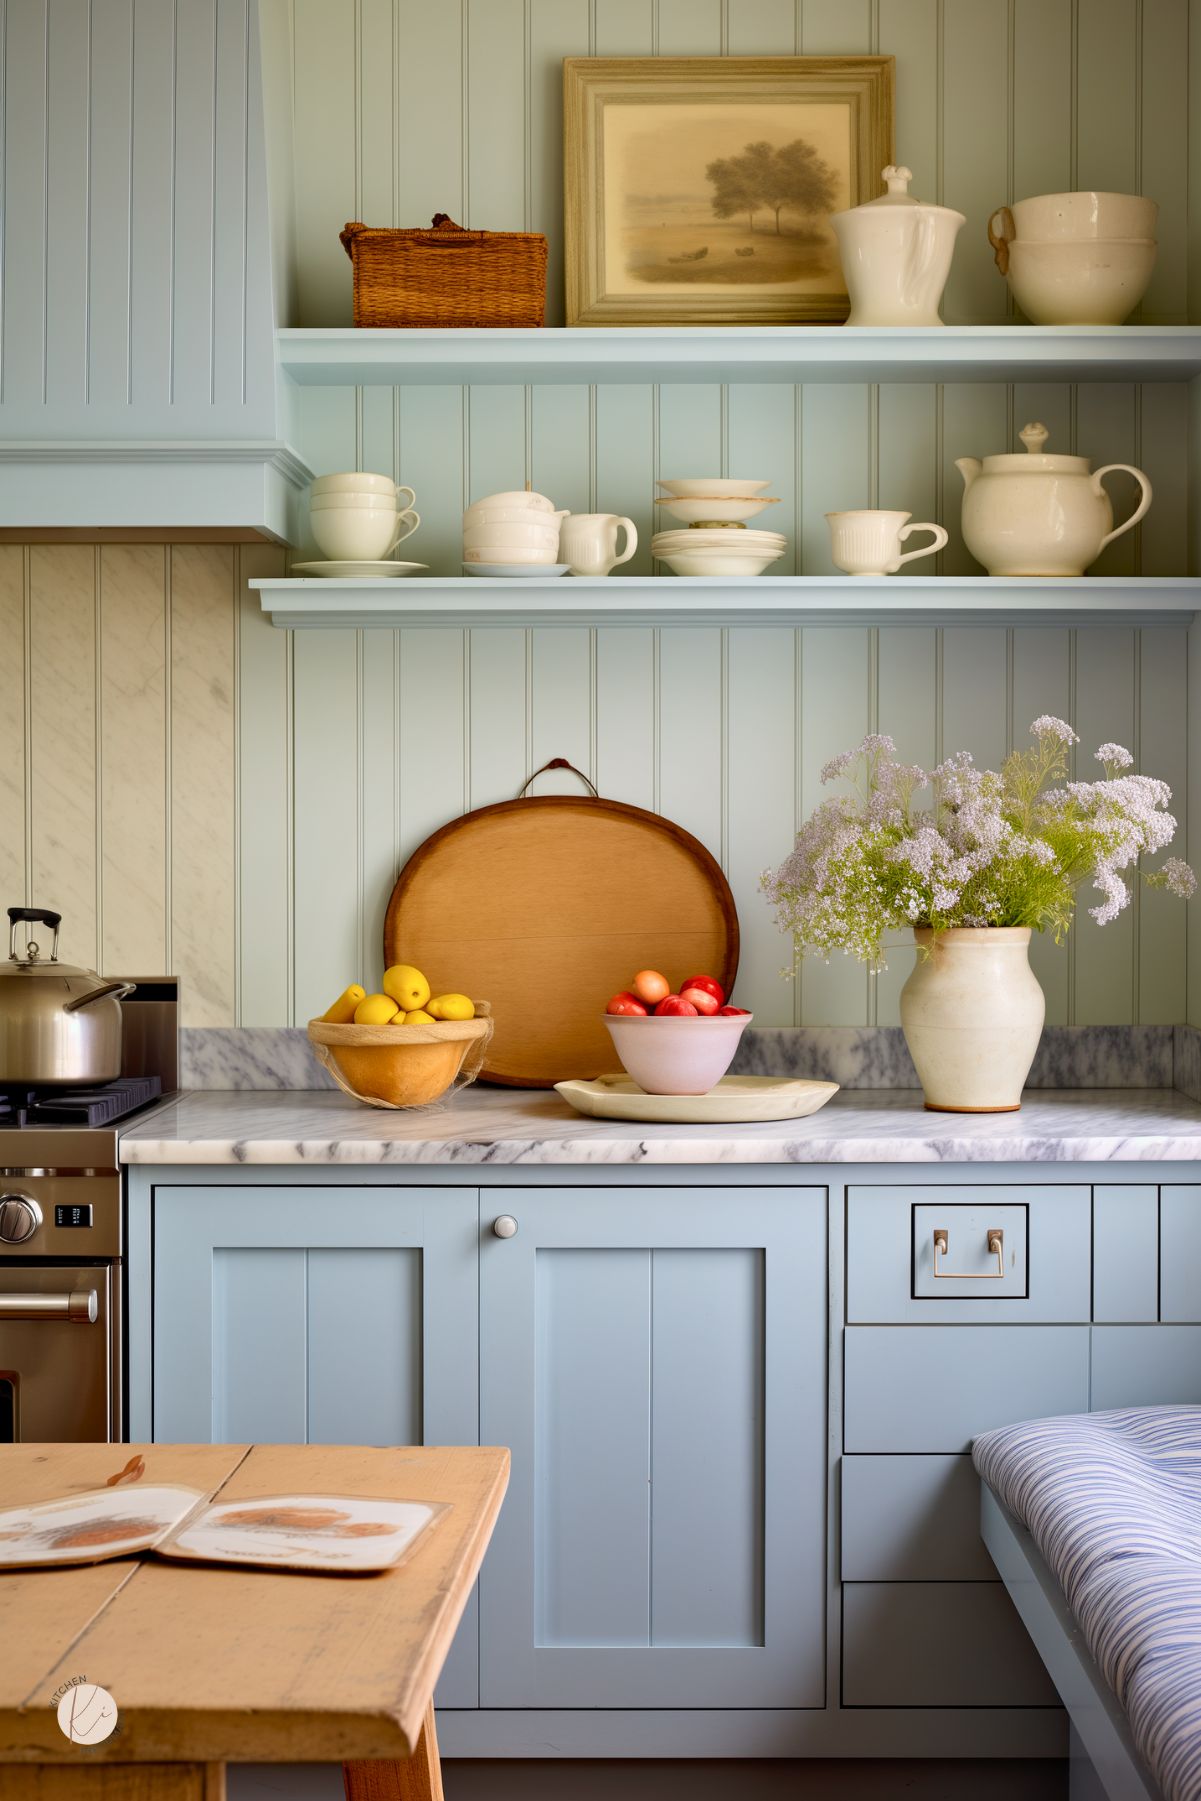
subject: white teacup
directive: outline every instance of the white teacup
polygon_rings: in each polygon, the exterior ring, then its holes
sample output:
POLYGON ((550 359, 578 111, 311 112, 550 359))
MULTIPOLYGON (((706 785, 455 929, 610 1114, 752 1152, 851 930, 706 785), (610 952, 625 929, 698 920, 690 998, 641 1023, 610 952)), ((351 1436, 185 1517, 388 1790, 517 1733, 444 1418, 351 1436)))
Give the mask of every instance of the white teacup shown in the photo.
POLYGON ((906 562, 934 554, 946 545, 949 535, 942 526, 928 522, 912 523, 909 512, 869 509, 826 513, 831 535, 832 559, 840 570, 852 576, 876 576, 894 573, 906 562), (913 532, 934 533, 934 543, 902 555, 901 545, 913 532))
POLYGON ((629 561, 636 552, 638 541, 637 528, 628 517, 597 513, 593 514, 568 514, 560 526, 560 558, 568 564, 572 574, 579 576, 607 576, 613 568, 629 561), (617 554, 618 531, 623 529, 625 534, 625 547, 621 555, 617 554))
POLYGON ((363 509, 328 507, 311 512, 310 525, 314 541, 327 559, 339 561, 382 561, 420 525, 420 516, 411 507, 400 513, 393 507, 363 509))
POLYGON ((403 486, 399 488, 391 476, 367 472, 341 472, 324 475, 314 479, 309 491, 313 498, 344 494, 372 495, 408 508, 415 503, 413 489, 403 486))

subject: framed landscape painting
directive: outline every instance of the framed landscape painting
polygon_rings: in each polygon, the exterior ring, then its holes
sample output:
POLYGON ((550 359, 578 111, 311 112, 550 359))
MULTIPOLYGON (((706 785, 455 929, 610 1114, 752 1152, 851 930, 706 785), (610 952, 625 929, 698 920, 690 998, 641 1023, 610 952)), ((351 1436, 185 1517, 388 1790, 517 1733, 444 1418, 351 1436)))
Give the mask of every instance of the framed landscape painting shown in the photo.
POLYGON ((565 59, 564 69, 566 301, 568 325, 838 322, 849 306, 830 215, 879 195, 882 169, 893 160, 894 60, 884 56, 850 57, 565 59))

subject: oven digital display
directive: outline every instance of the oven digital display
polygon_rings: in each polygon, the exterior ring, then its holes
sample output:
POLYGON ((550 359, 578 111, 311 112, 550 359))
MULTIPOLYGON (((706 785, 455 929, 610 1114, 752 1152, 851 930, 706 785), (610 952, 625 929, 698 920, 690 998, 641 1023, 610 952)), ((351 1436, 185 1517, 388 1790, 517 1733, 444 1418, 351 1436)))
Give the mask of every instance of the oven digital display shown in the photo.
POLYGON ((93 1205, 89 1204, 55 1204, 54 1221, 56 1228, 90 1228, 93 1224, 93 1205))

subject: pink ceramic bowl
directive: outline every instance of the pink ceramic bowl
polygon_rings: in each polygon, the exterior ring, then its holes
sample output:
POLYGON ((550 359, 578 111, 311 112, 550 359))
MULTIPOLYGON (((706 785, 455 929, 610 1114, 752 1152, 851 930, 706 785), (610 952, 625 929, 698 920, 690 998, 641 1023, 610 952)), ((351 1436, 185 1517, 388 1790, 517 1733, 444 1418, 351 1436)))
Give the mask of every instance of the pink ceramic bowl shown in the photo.
POLYGON ((750 1013, 739 1016, 662 1017, 606 1014, 604 1022, 610 1032, 619 1059, 631 1078, 647 1093, 671 1095, 707 1094, 726 1073, 736 1052, 741 1036, 753 1017, 750 1013))

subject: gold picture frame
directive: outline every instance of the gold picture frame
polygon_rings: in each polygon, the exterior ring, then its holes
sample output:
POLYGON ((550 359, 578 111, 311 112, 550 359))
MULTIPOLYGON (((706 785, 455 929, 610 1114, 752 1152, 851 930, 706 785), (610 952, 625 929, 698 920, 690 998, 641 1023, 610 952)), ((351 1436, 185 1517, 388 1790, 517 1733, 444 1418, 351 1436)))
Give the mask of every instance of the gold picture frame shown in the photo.
POLYGON ((890 55, 849 57, 567 58, 564 63, 566 317, 568 325, 813 323, 841 321, 850 310, 828 213, 869 200, 881 192, 881 170, 893 160, 894 60, 890 55))

